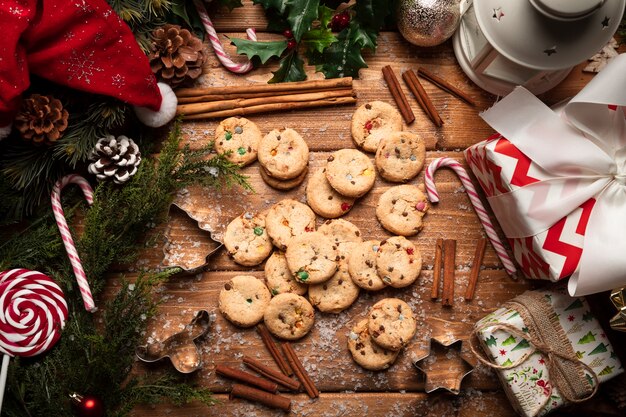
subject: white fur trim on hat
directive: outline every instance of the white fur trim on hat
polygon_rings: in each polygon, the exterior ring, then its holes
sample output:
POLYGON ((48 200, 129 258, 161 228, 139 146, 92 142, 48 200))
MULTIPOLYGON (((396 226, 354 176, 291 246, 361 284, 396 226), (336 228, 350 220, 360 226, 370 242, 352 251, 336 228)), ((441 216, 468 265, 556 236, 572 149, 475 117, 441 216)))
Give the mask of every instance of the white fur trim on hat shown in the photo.
POLYGON ((141 122, 150 127, 160 127, 166 124, 173 119, 176 114, 177 99, 175 94, 168 84, 159 82, 158 85, 162 98, 161 105, 158 111, 154 111, 146 107, 134 107, 135 113, 141 122))
POLYGON ((4 126, 0 127, 0 140, 4 139, 5 138, 10 134, 11 130, 11 125, 7 125, 9 126, 4 126))

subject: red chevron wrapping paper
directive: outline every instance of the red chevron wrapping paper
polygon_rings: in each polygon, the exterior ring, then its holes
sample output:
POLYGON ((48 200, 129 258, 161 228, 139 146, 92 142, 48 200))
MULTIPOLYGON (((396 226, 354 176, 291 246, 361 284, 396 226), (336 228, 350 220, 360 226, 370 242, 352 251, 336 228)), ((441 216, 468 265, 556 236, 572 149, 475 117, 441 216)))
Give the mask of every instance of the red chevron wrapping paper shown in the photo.
POLYGON ((578 94, 567 103, 552 110, 521 86, 481 115, 498 133, 466 150, 465 156, 509 242, 515 259, 527 277, 557 281, 571 276, 568 287, 571 296, 587 295, 626 285, 626 259, 622 252, 626 243, 626 159, 626 53, 616 58, 578 94))
MULTIPOLYGON (((516 261, 525 275, 530 278, 558 281, 571 275, 578 265, 582 253, 583 241, 589 215, 595 200, 590 199, 567 216, 563 217, 549 229, 534 236, 508 239, 516 261)), ((466 159, 487 197, 503 194, 535 182, 550 178, 542 170, 508 140, 499 134, 495 135, 465 150, 466 159)))

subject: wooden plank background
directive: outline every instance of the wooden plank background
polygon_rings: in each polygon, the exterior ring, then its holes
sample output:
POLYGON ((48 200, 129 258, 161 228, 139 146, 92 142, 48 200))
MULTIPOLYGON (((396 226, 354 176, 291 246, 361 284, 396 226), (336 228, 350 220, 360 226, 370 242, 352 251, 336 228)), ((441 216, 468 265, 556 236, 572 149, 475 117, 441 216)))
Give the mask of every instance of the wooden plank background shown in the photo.
MULTIPOLYGON (((423 355, 433 337, 465 340, 476 321, 516 295, 541 284, 507 277, 492 248, 488 246, 475 298, 471 303, 463 300, 476 239, 485 236, 460 183, 451 171, 444 170, 435 177, 442 201, 428 211, 423 232, 411 239, 423 254, 423 269, 417 282, 404 290, 390 288, 374 293, 362 292, 354 305, 338 315, 316 312, 316 322, 310 334, 293 345, 322 394, 318 400, 310 400, 303 394, 293 395, 292 416, 486 416, 495 417, 515 415, 494 373, 480 365, 462 381, 462 390, 458 397, 440 389, 427 395, 424 391, 425 376, 413 366, 413 359, 423 355), (353 362, 346 346, 346 337, 351 328, 376 301, 387 297, 397 297, 409 302, 418 319, 418 330, 414 339, 389 370, 378 372, 365 371, 353 362), (455 304, 451 309, 430 300, 435 242, 437 238, 457 239, 455 304)), ((237 328, 222 318, 217 308, 218 292, 230 278, 243 272, 263 278, 263 265, 253 268, 236 265, 222 249, 211 259, 208 271, 199 275, 174 278, 157 291, 164 301, 159 314, 149 327, 146 340, 163 340, 186 324, 200 308, 210 311, 216 320, 208 334, 200 343, 204 366, 188 379, 212 390, 222 403, 210 408, 196 402, 181 408, 168 405, 138 407, 133 414, 138 417, 161 415, 175 416, 269 416, 286 414, 240 400, 230 401, 226 397, 232 383, 214 374, 216 363, 239 367, 244 353, 272 365, 271 358, 254 330, 237 328)), ((354 82, 359 105, 371 100, 392 101, 381 73, 382 66, 391 65, 398 76, 404 71, 422 65, 470 93, 479 103, 474 109, 427 82, 423 83, 446 124, 438 130, 419 108, 414 98, 409 96, 417 120, 405 129, 421 134, 427 144, 427 162, 445 155, 462 160, 462 150, 492 134, 491 130, 478 116, 478 111, 492 105, 496 98, 474 86, 460 70, 449 42, 435 48, 418 48, 407 43, 395 31, 381 32, 376 53, 365 56, 369 67, 360 71, 360 78, 354 82)), ((285 198, 304 199, 305 184, 288 192, 277 192, 263 183, 256 163, 243 170, 256 192, 244 193, 238 189, 218 191, 198 188, 184 190, 177 200, 218 239, 229 221, 243 211, 258 212, 285 198)), ((249 116, 265 134, 275 128, 290 127, 299 131, 310 146, 310 173, 322 165, 331 151, 355 147, 350 136, 350 122, 355 106, 249 116)), ((198 265, 214 244, 196 222, 179 213, 173 213, 168 225, 157 230, 171 236, 169 255, 170 263, 185 262, 187 266, 198 265)), ((264 33, 265 19, 262 8, 244 0, 245 7, 232 12, 212 10, 213 21, 220 36, 243 37, 245 28, 256 27, 260 40, 276 38, 280 35, 264 33)), ((392 184, 378 178, 373 190, 359 201, 344 218, 361 228, 364 239, 383 239, 391 235, 377 223, 374 213, 379 196, 392 184)), ((224 70, 209 49, 206 67, 200 83, 207 86, 241 85, 266 82, 277 67, 275 62, 244 75, 234 75, 224 70)), ((104 297, 109 297, 119 289, 121 275, 132 278, 140 268, 153 268, 163 265, 162 241, 158 241, 133 265, 120 266, 120 273, 111 275, 104 297)), ((434 348, 438 360, 430 375, 447 375, 454 380, 455 375, 468 369, 456 345, 451 349, 434 348)), ((563 83, 542 97, 550 105, 577 93, 592 77, 577 66, 563 83)), ((193 146, 204 145, 213 138, 217 120, 184 123, 185 140, 193 146)), ((608 415, 619 415, 601 391, 598 397, 576 409, 608 415)), ((147 365, 137 362, 135 372, 148 374, 161 372, 170 365, 166 362, 147 365)), ((306 72, 313 78, 322 77, 309 67, 306 72)), ((423 174, 411 183, 423 184, 423 174)), ((554 415, 569 415, 567 410, 554 415)))

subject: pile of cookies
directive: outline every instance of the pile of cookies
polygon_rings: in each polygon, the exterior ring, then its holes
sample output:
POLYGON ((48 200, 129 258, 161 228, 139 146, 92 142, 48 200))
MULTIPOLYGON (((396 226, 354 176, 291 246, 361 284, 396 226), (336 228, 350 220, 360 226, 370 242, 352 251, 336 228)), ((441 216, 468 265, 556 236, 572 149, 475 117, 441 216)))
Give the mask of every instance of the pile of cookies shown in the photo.
POLYGON ((281 130, 275 129, 264 136, 256 124, 246 118, 238 117, 231 117, 220 122, 215 133, 215 148, 218 153, 223 153, 229 161, 244 166, 251 164, 259 158, 261 176, 266 183, 274 188, 281 190, 288 190, 301 184, 304 180, 308 171, 309 148, 306 142, 295 130, 288 128, 281 130))
POLYGON ((386 369, 392 365, 402 348, 408 344, 415 334, 417 326, 413 313, 409 305, 400 299, 390 298, 381 300, 374 305, 370 311, 367 318, 360 321, 354 326, 348 337, 348 348, 356 363, 368 370, 379 370, 386 369))

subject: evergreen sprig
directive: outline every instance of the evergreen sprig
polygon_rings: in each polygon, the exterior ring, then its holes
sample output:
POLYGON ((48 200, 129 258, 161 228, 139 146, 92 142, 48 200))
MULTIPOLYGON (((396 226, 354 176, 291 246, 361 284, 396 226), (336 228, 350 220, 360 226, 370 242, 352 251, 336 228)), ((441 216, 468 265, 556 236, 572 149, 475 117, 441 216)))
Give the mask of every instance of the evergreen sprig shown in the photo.
MULTIPOLYGON (((73 392, 97 395, 106 407, 108 415, 125 416, 134 405, 143 402, 153 403, 165 399, 178 403, 199 399, 209 405, 214 403, 209 391, 191 385, 176 375, 165 375, 154 381, 141 380, 130 375, 135 346, 139 344, 146 322, 157 312, 158 302, 153 299, 153 288, 168 278, 173 271, 141 274, 132 284, 124 279, 117 295, 104 306, 100 321, 90 313, 86 312, 52 215, 47 213, 22 229, 3 233, 8 238, 0 247, 0 266, 2 270, 17 267, 39 270, 52 276, 64 290, 71 314, 58 344, 45 355, 27 359, 15 358, 11 362, 3 412, 8 416, 70 416, 72 411, 67 396, 73 392)), ((218 154, 209 159, 212 145, 196 151, 181 145, 181 128, 178 120, 164 143, 158 158, 145 158, 135 176, 122 187, 107 183, 99 184, 95 191, 93 204, 88 210, 78 190, 64 194, 63 202, 69 217, 84 207, 84 229, 76 244, 96 300, 104 287, 106 274, 112 264, 136 257, 142 246, 139 242, 149 227, 163 221, 177 190, 194 183, 202 183, 220 186, 230 183, 250 188, 245 177, 236 171, 237 167, 218 154)))

